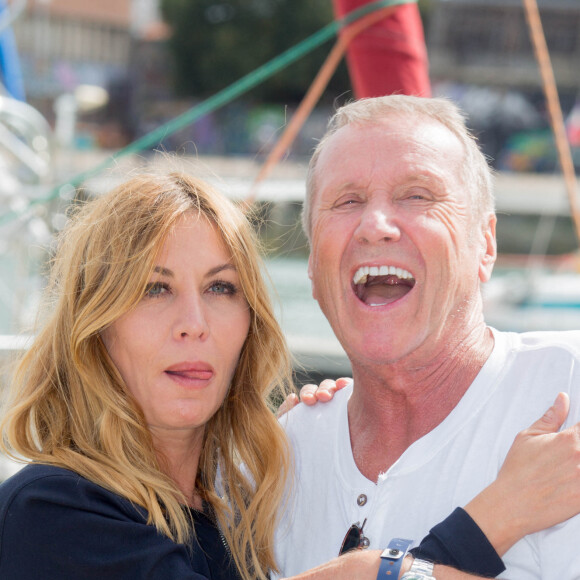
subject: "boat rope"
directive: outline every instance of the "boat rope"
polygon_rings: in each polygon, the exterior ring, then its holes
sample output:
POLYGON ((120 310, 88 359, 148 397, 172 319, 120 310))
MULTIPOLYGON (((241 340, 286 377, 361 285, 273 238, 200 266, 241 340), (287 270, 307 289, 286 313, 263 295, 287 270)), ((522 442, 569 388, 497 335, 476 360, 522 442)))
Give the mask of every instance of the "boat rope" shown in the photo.
POLYGON ((540 71, 551 126, 565 183, 566 189, 577 240, 580 246, 580 210, 577 195, 577 184, 573 160, 564 122, 552 65, 536 0, 523 0, 524 8, 530 32, 530 36, 540 71))
POLYGON ((70 191, 71 187, 78 188, 87 180, 93 178, 111 167, 122 158, 159 145, 164 139, 237 98, 268 79, 272 76, 311 52, 335 36, 344 28, 369 14, 388 7, 411 3, 418 0, 377 0, 351 12, 341 19, 334 20, 310 36, 205 100, 114 153, 92 168, 80 173, 52 188, 46 195, 30 200, 21 208, 0 214, 0 226, 26 214, 34 206, 47 203, 58 198, 62 192, 70 191))
POLYGON ((282 158, 297 136, 316 104, 320 98, 342 59, 352 39, 371 26, 392 14, 396 7, 391 5, 366 15, 345 28, 342 32, 309 88, 306 94, 278 140, 268 155, 243 202, 247 208, 255 201, 260 183, 267 177, 282 158))

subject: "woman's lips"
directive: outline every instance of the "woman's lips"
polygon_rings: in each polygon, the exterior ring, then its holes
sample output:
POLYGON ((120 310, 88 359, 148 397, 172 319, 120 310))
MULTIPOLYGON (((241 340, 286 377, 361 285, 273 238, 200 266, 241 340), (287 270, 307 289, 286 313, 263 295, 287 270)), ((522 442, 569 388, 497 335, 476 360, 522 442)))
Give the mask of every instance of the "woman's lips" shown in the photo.
POLYGON ((182 379, 186 381, 206 381, 212 378, 214 374, 214 370, 211 365, 201 362, 197 362, 193 363, 179 363, 171 366, 165 369, 165 373, 176 379, 182 379))

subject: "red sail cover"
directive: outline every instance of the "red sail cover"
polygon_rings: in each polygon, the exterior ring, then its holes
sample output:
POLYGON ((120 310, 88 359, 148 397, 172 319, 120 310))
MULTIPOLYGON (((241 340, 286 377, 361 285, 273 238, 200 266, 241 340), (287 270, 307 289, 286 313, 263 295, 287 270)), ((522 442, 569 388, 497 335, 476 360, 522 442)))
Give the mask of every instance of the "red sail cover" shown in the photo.
MULTIPOLYGON (((347 62, 350 76, 356 98, 371 97, 397 93, 428 97, 431 93, 428 71, 428 60, 422 24, 417 4, 413 2, 395 7, 391 15, 366 29, 352 40, 347 51, 347 62)), ((335 16, 341 18, 350 12, 372 2, 374 0, 333 0, 335 16)))

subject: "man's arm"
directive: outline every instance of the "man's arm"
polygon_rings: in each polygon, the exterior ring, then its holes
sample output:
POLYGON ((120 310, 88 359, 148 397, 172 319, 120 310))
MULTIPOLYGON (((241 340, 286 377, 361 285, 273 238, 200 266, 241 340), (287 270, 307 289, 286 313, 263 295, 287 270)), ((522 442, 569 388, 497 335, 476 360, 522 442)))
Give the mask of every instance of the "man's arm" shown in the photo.
MULTIPOLYGON (((381 551, 357 550, 334 559, 327 563, 297 575, 281 580, 354 580, 376 580, 379 569, 381 551)), ((435 564, 433 575, 438 580, 474 580, 484 578, 482 577, 468 574, 449 567, 435 564)), ((413 558, 407 557, 403 563, 400 577, 410 568, 413 558)))

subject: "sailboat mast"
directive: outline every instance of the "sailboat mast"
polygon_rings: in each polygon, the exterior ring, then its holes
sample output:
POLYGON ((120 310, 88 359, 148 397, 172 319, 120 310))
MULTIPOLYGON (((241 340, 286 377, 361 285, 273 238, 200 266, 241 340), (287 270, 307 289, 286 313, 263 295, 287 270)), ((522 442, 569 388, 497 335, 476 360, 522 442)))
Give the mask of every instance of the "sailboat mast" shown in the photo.
POLYGON ((574 223, 577 241, 580 247, 580 210, 577 195, 577 186, 574 166, 570 147, 567 137, 556 84, 550 57, 536 0, 523 0, 525 13, 529 28, 532 43, 541 75, 543 88, 546 99, 550 122, 566 187, 572 218, 574 223))

